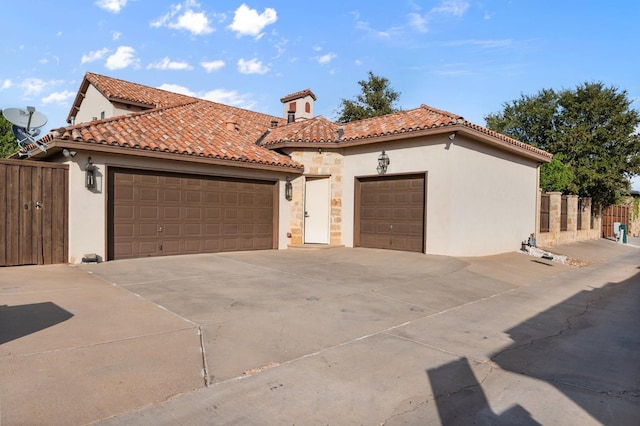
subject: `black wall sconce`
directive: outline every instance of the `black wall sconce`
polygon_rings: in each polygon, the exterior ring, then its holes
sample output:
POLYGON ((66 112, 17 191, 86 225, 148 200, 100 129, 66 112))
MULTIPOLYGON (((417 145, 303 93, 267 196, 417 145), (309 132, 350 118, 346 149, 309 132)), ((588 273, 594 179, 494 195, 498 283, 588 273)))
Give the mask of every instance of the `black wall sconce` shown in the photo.
POLYGON ((85 187, 90 190, 96 189, 96 173, 97 167, 93 163, 90 156, 88 162, 85 168, 85 187))
POLYGON ((379 154, 378 160, 378 164, 377 169, 376 169, 379 175, 381 175, 385 174, 390 163, 389 156, 385 153, 384 149, 380 155, 379 154))
POLYGON ((292 187, 292 183, 289 177, 286 177, 285 190, 285 197, 287 201, 291 201, 292 199, 293 190, 292 187))

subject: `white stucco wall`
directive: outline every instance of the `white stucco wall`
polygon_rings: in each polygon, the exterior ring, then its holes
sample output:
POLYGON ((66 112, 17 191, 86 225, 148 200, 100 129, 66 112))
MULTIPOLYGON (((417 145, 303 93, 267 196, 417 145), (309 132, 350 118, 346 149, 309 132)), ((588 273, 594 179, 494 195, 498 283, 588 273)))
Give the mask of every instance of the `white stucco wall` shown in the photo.
POLYGON ((537 165, 535 161, 523 160, 511 154, 468 140, 459 134, 452 144, 445 134, 415 141, 373 145, 354 148, 345 151, 343 222, 343 238, 346 246, 353 246, 354 206, 354 177, 375 176, 378 156, 384 148, 390 159, 387 175, 420 172, 427 172, 426 217, 426 253, 454 256, 473 256, 488 255, 516 250, 520 247, 520 243, 535 231, 537 180, 537 165))
POLYGON ((76 112, 74 124, 78 124, 91 121, 95 118, 100 119, 101 117, 101 112, 105 112, 105 118, 113 116, 113 106, 94 86, 90 84, 87 89, 85 96, 80 106, 80 109, 76 112))
POLYGON ((279 194, 277 206, 278 210, 273 214, 278 214, 278 248, 286 248, 289 219, 289 211, 287 202, 284 198, 284 174, 275 172, 187 163, 179 161, 160 160, 140 158, 132 158, 127 156, 80 152, 70 161, 65 161, 69 166, 69 263, 80 263, 84 255, 94 253, 106 260, 107 246, 107 167, 126 167, 162 171, 256 179, 279 180, 279 194), (85 168, 89 155, 97 169, 96 176, 97 188, 92 191, 85 188, 85 168))
POLYGON ((80 108, 76 113, 74 124, 79 124, 91 121, 95 119, 101 119, 104 112, 104 119, 118 116, 126 115, 141 111, 145 108, 137 106, 129 105, 115 102, 111 102, 100 93, 94 86, 90 84, 87 89, 85 96, 80 106, 80 108))

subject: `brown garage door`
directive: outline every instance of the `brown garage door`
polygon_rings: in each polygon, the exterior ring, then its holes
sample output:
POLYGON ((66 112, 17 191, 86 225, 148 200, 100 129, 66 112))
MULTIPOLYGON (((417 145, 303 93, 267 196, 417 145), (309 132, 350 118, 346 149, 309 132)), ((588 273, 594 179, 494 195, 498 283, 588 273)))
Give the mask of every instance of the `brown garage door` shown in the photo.
POLYGON ((109 260, 153 256, 246 250, 274 249, 274 210, 275 182, 173 174, 157 172, 135 171, 123 169, 109 169, 109 260))
POLYGON ((424 252, 425 194, 425 175, 409 175, 366 178, 357 178, 356 183, 356 210, 355 245, 362 247, 400 250, 407 251, 424 252))

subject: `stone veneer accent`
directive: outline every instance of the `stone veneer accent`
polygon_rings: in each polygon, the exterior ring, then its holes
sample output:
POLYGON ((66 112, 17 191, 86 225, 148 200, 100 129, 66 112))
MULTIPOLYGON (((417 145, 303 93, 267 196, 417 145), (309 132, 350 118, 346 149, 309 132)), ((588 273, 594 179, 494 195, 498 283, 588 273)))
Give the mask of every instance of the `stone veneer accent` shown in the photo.
POLYGON ((290 231, 292 235, 290 245, 303 245, 304 203, 305 182, 307 177, 329 177, 330 181, 331 204, 330 213, 330 245, 342 245, 342 208, 343 186, 343 167, 344 163, 342 150, 321 150, 315 149, 302 150, 298 149, 290 152, 291 160, 305 165, 304 175, 292 180, 293 190, 293 198, 290 204, 290 231))

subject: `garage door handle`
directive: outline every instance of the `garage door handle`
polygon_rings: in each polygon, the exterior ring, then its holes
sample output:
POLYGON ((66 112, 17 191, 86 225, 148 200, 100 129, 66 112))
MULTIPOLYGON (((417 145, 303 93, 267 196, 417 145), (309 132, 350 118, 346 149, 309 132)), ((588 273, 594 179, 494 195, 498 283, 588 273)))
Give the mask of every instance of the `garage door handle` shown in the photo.
POLYGON ((163 228, 161 227, 159 227, 158 230, 158 232, 163 232, 163 228))

